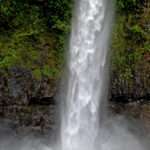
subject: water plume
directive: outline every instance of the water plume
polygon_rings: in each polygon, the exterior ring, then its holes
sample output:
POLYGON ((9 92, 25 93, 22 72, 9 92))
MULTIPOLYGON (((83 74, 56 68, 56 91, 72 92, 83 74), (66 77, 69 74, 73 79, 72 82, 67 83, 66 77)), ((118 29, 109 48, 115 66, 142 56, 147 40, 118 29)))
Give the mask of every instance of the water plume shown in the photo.
POLYGON ((107 87, 108 65, 108 52, 110 35, 113 15, 112 1, 104 0, 80 0, 77 7, 75 20, 72 25, 72 32, 70 42, 69 60, 68 65, 69 75, 68 88, 65 100, 66 100, 65 112, 62 116, 62 127, 61 131, 62 149, 65 150, 77 150, 82 149, 91 150, 96 149, 95 147, 96 143, 95 142, 97 138, 100 125, 100 121, 103 113, 102 111, 99 116, 99 110, 102 106, 102 102, 106 100, 107 87))
POLYGON ((64 98, 65 102, 61 116, 62 123, 61 130, 61 149, 64 150, 131 150, 134 148, 137 150, 144 150, 145 147, 141 144, 137 137, 133 135, 129 132, 127 128, 121 126, 117 120, 111 119, 111 121, 107 121, 107 111, 104 107, 107 102, 107 94, 109 62, 109 52, 110 38, 114 12, 113 7, 113 0, 79 0, 77 4, 76 14, 73 20, 72 27, 72 31, 70 39, 69 57, 68 64, 68 81, 67 90, 66 94, 64 98), (107 122, 114 124, 110 126, 107 122))

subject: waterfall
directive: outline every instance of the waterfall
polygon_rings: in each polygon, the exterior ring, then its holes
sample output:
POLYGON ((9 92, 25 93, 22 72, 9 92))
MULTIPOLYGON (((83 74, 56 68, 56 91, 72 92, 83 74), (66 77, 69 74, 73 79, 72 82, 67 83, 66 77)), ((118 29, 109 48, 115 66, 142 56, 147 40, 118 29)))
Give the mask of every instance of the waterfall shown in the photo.
POLYGON ((62 117, 61 139, 62 145, 62 150, 94 150, 96 146, 96 141, 98 134, 101 122, 101 118, 103 113, 100 109, 102 108, 101 104, 106 100, 108 68, 108 58, 109 36, 110 34, 113 15, 111 0, 79 0, 77 4, 76 13, 74 20, 72 24, 72 29, 70 41, 70 46, 68 66, 69 73, 67 91, 65 99, 66 103, 62 117))

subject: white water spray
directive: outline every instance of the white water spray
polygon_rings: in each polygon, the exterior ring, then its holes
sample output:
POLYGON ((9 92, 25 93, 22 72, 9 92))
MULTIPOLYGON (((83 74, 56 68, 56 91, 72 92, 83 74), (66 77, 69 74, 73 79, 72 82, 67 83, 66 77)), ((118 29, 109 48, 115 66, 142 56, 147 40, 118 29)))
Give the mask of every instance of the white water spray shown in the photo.
POLYGON ((107 65, 107 57, 109 36, 111 27, 111 22, 113 17, 111 4, 111 0, 80 0, 78 3, 77 16, 72 26, 72 32, 70 44, 70 54, 69 67, 69 78, 68 89, 66 98, 67 104, 65 109, 65 113, 62 117, 62 131, 61 135, 62 143, 62 150, 94 150, 96 143, 97 135, 99 131, 99 124, 100 120, 99 111, 100 105, 103 100, 105 100, 106 89, 107 65))

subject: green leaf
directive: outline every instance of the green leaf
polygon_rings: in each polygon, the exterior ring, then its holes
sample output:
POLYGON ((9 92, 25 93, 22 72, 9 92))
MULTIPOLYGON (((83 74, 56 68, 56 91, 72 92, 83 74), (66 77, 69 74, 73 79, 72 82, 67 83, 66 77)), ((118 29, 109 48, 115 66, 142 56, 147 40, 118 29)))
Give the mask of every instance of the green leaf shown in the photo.
POLYGON ((134 33, 142 33, 143 32, 142 28, 138 25, 135 25, 131 27, 131 31, 134 33))
POLYGON ((34 77, 39 80, 41 79, 42 75, 41 70, 39 69, 34 69, 32 72, 34 77))

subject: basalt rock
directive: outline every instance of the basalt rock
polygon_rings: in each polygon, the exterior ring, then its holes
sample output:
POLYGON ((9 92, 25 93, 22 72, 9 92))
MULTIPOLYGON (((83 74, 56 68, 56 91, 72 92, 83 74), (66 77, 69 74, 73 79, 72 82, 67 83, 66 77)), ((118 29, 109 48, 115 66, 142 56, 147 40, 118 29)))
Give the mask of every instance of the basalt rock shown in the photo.
POLYGON ((14 124, 15 124, 14 128, 16 132, 22 130, 22 134, 24 129, 28 129, 28 130, 44 132, 46 130, 54 130, 55 126, 56 110, 55 96, 56 90, 57 89, 56 84, 56 80, 52 80, 47 78, 43 78, 40 80, 36 80, 32 75, 30 71, 16 67, 9 70, 7 75, 5 75, 1 73, 0 76, 0 120, 9 120, 14 124))

